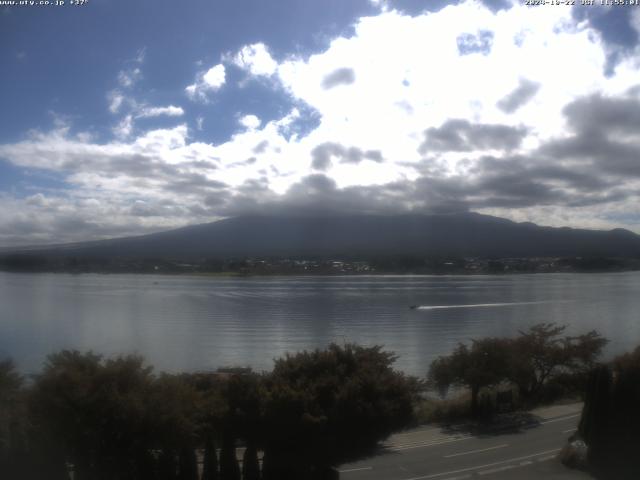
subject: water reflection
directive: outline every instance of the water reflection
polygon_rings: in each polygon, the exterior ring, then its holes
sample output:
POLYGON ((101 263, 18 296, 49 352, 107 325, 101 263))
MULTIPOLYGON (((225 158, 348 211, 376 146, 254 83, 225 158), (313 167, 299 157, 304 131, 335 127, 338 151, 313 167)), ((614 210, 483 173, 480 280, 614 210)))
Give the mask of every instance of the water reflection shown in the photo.
POLYGON ((225 365, 250 365, 258 369, 270 369, 273 358, 290 351, 326 346, 331 341, 356 341, 367 345, 382 344, 401 355, 397 366, 413 374, 424 374, 433 357, 449 352, 458 342, 489 335, 514 335, 536 322, 568 323, 573 334, 595 328, 611 340, 609 354, 629 349, 640 343, 640 324, 636 321, 640 305, 640 274, 561 274, 513 276, 325 277, 212 278, 187 276, 19 274, 0 273, 0 355, 12 355, 24 371, 37 371, 47 353, 63 348, 91 349, 108 354, 138 352, 163 371, 207 369, 225 365), (456 305, 464 308, 430 308, 456 305), (427 307, 410 310, 411 304, 427 307))

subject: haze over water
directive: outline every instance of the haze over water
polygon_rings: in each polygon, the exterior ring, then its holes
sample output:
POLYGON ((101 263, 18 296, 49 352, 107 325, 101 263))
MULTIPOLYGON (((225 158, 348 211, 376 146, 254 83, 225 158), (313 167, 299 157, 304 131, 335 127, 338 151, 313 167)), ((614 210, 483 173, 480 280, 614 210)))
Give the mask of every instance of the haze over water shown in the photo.
POLYGON ((555 322, 568 325, 568 333, 575 334, 595 329, 611 340, 606 355, 621 353, 640 344, 640 272, 604 274, 555 274, 483 276, 255 277, 249 278, 192 277, 188 276, 25 274, 0 273, 0 357, 12 356, 23 372, 37 372, 47 354, 65 348, 94 351, 105 354, 140 353, 160 371, 201 370, 233 365, 248 365, 257 370, 271 369, 273 359, 286 353, 348 341, 368 345, 381 344, 400 355, 395 366, 411 374, 424 375, 430 362, 438 355, 449 353, 457 343, 485 336, 510 336, 538 322, 555 322))

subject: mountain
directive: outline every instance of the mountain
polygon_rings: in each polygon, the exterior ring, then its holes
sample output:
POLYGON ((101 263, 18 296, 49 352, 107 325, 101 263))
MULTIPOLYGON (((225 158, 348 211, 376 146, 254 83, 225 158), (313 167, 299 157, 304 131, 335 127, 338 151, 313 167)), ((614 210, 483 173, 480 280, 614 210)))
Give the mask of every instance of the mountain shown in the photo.
POLYGON ((312 217, 254 216, 238 217, 142 236, 30 249, 30 253, 59 256, 144 258, 157 257, 187 259, 191 258, 252 256, 256 257, 345 256, 412 255, 431 256, 526 257, 559 256, 581 256, 640 257, 640 236, 623 229, 604 231, 579 229, 543 227, 530 223, 517 223, 505 219, 473 213, 381 216, 375 215, 316 216, 312 217))

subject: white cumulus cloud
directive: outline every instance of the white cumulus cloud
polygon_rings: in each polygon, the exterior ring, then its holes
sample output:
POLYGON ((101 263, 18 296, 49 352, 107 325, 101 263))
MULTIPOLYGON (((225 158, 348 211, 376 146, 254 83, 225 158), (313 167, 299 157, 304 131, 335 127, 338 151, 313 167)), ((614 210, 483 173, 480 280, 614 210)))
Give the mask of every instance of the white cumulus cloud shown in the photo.
POLYGON ((245 46, 233 57, 233 63, 237 66, 249 72, 253 75, 260 76, 268 76, 272 75, 276 72, 278 65, 269 52, 267 47, 262 43, 257 43, 245 46))
POLYGON ((137 117, 141 118, 145 118, 162 116, 166 116, 175 117, 184 115, 184 111, 183 108, 171 105, 164 107, 143 107, 137 115, 137 117))
POLYGON ((249 114, 251 115, 246 115, 240 118, 239 121, 241 125, 245 127, 250 129, 254 129, 258 128, 261 124, 261 121, 257 116, 249 114))
POLYGON ((206 101, 209 93, 219 90, 225 83, 226 79, 226 71, 223 64, 217 64, 205 72, 198 75, 195 83, 188 86, 184 89, 187 95, 191 100, 199 100, 206 101))

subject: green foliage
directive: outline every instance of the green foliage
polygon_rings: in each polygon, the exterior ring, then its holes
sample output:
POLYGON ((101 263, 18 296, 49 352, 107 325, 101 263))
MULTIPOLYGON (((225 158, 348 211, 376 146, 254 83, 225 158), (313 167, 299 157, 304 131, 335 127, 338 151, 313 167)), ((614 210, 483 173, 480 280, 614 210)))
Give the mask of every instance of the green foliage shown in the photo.
POLYGON ((169 449, 163 449, 160 453, 158 460, 158 476, 159 480, 177 480, 178 476, 178 467, 175 452, 169 449))
POLYGON ((407 426, 412 420, 412 407, 417 391, 417 382, 392 369, 395 356, 378 346, 369 348, 348 344, 343 347, 332 343, 326 350, 306 351, 277 360, 273 371, 267 381, 265 407, 266 457, 274 464, 285 460, 299 468, 333 465, 356 457, 396 430, 407 426))
POLYGON ((234 435, 232 431, 227 431, 223 436, 222 447, 220 453, 220 480, 240 480, 241 476, 240 470, 236 454, 236 444, 234 435))
POLYGON ((203 480, 241 480, 235 445, 243 443, 246 447, 243 463, 244 480, 261 479, 257 452, 264 450, 263 479, 335 478, 332 465, 357 457, 394 431, 410 424, 413 418, 413 407, 420 385, 418 381, 393 370, 394 355, 377 347, 366 348, 355 345, 331 345, 328 349, 289 355, 277 360, 273 372, 261 375, 243 371, 218 374, 157 375, 137 356, 106 358, 89 352, 63 351, 48 357, 40 374, 34 377, 34 383, 25 389, 11 362, 0 362, 0 433, 1 473, 11 478, 68 480, 66 465, 71 464, 75 480, 149 480, 153 479, 194 480, 198 479, 196 450, 204 450, 203 480), (22 421, 20 431, 7 423, 9 410, 12 418, 22 421), (9 457, 23 468, 19 472, 6 465, 9 457), (215 442, 222 446, 218 463, 215 442))
POLYGON ((486 338, 472 341, 471 348, 461 343, 449 356, 441 356, 432 362, 428 375, 429 383, 438 389, 444 397, 450 385, 464 386, 469 388, 471 392, 471 414, 476 416, 479 412, 478 398, 481 388, 487 387, 498 384, 508 376, 509 358, 511 345, 509 340, 501 338, 486 338))
POLYGON ((147 412, 151 419, 149 430, 151 438, 150 445, 156 448, 179 451, 185 445, 194 447, 198 440, 198 432, 203 414, 204 402, 203 398, 187 380, 184 376, 161 374, 151 385, 147 392, 146 403, 147 412))
POLYGON ((637 479, 640 471, 640 459, 637 454, 640 450, 640 441, 638 437, 640 430, 640 412, 638 408, 640 404, 640 346, 634 352, 617 357, 610 366, 601 366, 591 371, 582 415, 579 426, 579 433, 588 445, 590 465, 597 477, 625 480, 637 479))
POLYGON ((609 409, 610 393, 612 381, 611 369, 603 364, 593 370, 589 376, 585 397, 582 415, 579 424, 578 431, 582 438, 590 445, 595 445, 602 436, 607 422, 607 416, 609 409))
POLYGON ((509 362, 511 369, 508 378, 518 386, 522 397, 530 399, 535 397, 549 380, 561 374, 568 373, 575 375, 587 372, 594 366, 604 347, 608 341, 594 331, 578 336, 561 336, 567 326, 560 326, 550 323, 543 323, 534 326, 525 332, 520 332, 520 336, 513 341, 512 354, 509 362))
POLYGON ((254 373, 232 374, 221 386, 221 394, 225 404, 225 409, 223 429, 254 444, 261 441, 262 423, 262 404, 264 392, 264 377, 254 373))
POLYGON ((418 403, 416 411, 417 423, 421 424, 432 423, 447 423, 458 422, 467 419, 469 415, 469 407, 471 400, 470 392, 465 392, 451 398, 436 398, 428 397, 423 399, 418 403))
POLYGON ((249 444, 246 449, 243 456, 243 480, 260 480, 260 470, 258 458, 258 453, 256 448, 254 444, 249 444))
POLYGON ((594 330, 580 336, 561 336, 567 327, 548 323, 542 323, 532 327, 515 338, 488 338, 473 340, 470 346, 460 344, 450 355, 442 356, 433 361, 428 372, 429 385, 445 396, 450 386, 466 386, 471 392, 471 412, 473 416, 479 414, 479 396, 481 389, 507 382, 517 385, 521 400, 531 401, 554 397, 570 388, 577 388, 580 392, 585 386, 586 374, 594 365, 607 341, 594 330))
POLYGON ((21 400, 22 393, 21 389, 22 383, 22 378, 17 372, 14 364, 10 359, 0 361, 0 472, 4 471, 16 475, 19 470, 19 462, 25 454, 26 446, 26 432, 27 426, 24 420, 23 407, 21 400))
POLYGON ((0 401, 3 406, 13 401, 22 384, 22 377, 17 373, 14 362, 8 358, 4 360, 0 361, 0 401))
POLYGON ((136 471, 135 459, 146 450, 151 434, 150 424, 154 421, 150 416, 146 403, 150 393, 152 382, 151 368, 144 366, 141 357, 131 356, 107 360, 91 353, 83 354, 78 352, 64 351, 48 358, 43 372, 36 380, 31 399, 33 419, 37 426, 47 437, 57 439, 61 444, 67 457, 75 466, 78 474, 91 478, 101 475, 123 475, 136 471))
POLYGON ((201 480, 219 480, 218 469, 218 463, 215 443, 212 435, 208 435, 205 441, 204 447, 203 468, 202 476, 201 480))
POLYGON ((183 447, 180 452, 179 457, 179 474, 178 476, 179 480, 199 480, 198 471, 196 451, 192 448, 183 447))

